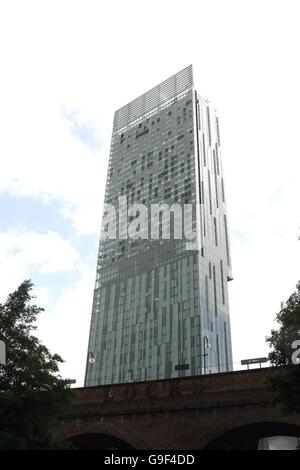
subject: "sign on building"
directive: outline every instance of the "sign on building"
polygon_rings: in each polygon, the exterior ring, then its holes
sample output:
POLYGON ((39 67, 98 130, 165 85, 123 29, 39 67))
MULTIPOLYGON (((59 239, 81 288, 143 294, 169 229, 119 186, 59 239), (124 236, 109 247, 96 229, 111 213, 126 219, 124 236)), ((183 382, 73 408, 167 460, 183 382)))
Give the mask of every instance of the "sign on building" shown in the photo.
POLYGON ((267 362, 268 360, 268 358, 264 357, 260 357, 262 358, 255 358, 243 360, 241 360, 241 365, 247 365, 248 370, 249 369, 249 365, 254 364, 259 364, 261 368, 261 364, 267 362))

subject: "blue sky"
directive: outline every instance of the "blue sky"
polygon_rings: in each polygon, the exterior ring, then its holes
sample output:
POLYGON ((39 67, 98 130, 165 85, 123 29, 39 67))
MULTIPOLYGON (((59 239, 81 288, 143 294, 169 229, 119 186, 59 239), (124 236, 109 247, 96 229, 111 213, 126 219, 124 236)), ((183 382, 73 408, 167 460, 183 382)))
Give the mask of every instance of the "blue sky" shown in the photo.
POLYGON ((0 229, 3 230, 10 226, 19 226, 27 230, 45 231, 45 218, 47 221, 47 229, 57 231, 65 237, 71 237, 75 234, 71 223, 65 220, 61 213, 63 206, 60 202, 48 202, 41 200, 38 198, 12 196, 5 192, 5 193, 0 194, 0 210, 1 214, 0 225, 0 229))
POLYGON ((298 60, 300 37, 298 0, 284 0, 226 0, 188 0, 183 4, 177 0, 153 1, 146 13, 137 0, 101 2, 95 0, 61 1, 11 0, 0 5, 0 47, 1 51, 0 112, 1 135, 0 140, 0 270, 1 284, 0 301, 24 279, 30 277, 35 282, 37 299, 46 310, 39 320, 39 335, 48 346, 66 359, 62 372, 82 385, 92 300, 99 231, 114 111, 187 65, 193 63, 195 83, 198 91, 218 109, 225 177, 234 280, 229 286, 234 359, 238 366, 240 359, 266 355, 265 337, 274 325, 273 320, 281 302, 292 292, 299 277, 299 144, 300 73, 298 60))

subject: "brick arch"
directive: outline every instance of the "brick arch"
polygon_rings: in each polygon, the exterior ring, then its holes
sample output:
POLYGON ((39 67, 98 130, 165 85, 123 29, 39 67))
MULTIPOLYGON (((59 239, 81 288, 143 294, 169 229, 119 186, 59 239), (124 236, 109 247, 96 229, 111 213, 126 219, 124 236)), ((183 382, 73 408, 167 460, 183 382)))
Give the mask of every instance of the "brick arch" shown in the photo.
POLYGON ((271 407, 266 409, 262 409, 261 415, 258 410, 248 410, 245 412, 240 411, 239 417, 235 416, 231 418, 224 419, 222 423, 210 426, 207 430, 196 438, 191 444, 191 449, 203 449, 207 447, 219 438, 220 438, 227 433, 253 425, 264 425, 268 424, 287 425, 300 429, 299 417, 289 416, 288 417, 284 416, 277 410, 271 407))
POLYGON ((103 434, 120 439, 129 444, 136 449, 148 449, 147 445, 141 440, 137 433, 124 423, 121 426, 117 423, 113 424, 109 423, 104 423, 100 421, 88 422, 79 419, 72 423, 68 422, 62 423, 59 428, 55 433, 55 439, 62 441, 66 441, 74 437, 77 437, 84 434, 103 434))

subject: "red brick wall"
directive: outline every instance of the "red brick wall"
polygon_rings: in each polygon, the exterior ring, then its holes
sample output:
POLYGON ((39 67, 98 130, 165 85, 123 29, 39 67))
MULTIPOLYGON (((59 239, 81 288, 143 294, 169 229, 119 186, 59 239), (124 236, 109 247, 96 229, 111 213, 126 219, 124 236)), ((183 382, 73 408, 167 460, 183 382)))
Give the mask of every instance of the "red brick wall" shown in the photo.
POLYGON ((279 422, 300 425, 300 416, 284 416, 271 404, 269 395, 264 389, 263 381, 271 369, 256 369, 256 370, 173 379, 95 387, 77 389, 78 397, 72 406, 65 412, 55 433, 58 439, 65 439, 79 434, 90 433, 99 433, 108 434, 122 439, 139 449, 201 449, 223 433, 247 424, 267 422, 279 422))

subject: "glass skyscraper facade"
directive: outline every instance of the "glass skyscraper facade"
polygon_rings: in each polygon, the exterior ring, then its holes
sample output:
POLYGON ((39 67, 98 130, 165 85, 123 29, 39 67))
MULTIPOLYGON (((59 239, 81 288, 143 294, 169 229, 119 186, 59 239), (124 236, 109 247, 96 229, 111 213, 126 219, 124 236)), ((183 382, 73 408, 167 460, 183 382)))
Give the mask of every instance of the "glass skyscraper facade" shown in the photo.
POLYGON ((227 283, 231 278, 231 265, 218 116, 207 100, 202 99, 194 88, 192 66, 184 69, 117 111, 114 120, 105 197, 105 203, 116 208, 115 216, 104 213, 99 249, 86 369, 85 385, 89 386, 130 381, 149 380, 228 371, 232 369, 232 355, 227 283), (160 215, 157 236, 151 237, 150 229, 153 204, 164 204, 171 208, 171 217, 166 222, 172 236, 168 240, 162 236, 162 215, 160 215), (196 235, 194 242, 173 234, 183 221, 172 209, 174 203, 181 208, 193 207, 188 223, 196 235), (127 228, 131 223, 135 228, 143 207, 150 215, 147 230, 134 237, 128 236, 127 228), (108 225, 118 220, 116 237, 103 237, 108 225), (127 204, 125 212, 121 207, 125 200, 127 204), (139 210, 134 209, 133 204, 139 204, 139 210))

